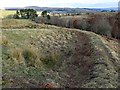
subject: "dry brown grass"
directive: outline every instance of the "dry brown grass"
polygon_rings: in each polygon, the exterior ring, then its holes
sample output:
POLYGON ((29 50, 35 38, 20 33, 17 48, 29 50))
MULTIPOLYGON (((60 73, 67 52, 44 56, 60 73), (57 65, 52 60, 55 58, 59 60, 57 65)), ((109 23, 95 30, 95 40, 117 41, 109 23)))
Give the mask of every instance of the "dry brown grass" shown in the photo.
POLYGON ((8 44, 8 40, 6 36, 2 36, 2 44, 3 46, 7 46, 8 44))
POLYGON ((13 59, 13 63, 19 64, 23 63, 22 54, 22 49, 20 48, 13 48, 11 49, 10 50, 10 57, 12 61, 13 59))
POLYGON ((25 61, 25 64, 28 66, 35 66, 35 64, 37 57, 37 53, 34 48, 24 48, 22 52, 23 57, 25 61))

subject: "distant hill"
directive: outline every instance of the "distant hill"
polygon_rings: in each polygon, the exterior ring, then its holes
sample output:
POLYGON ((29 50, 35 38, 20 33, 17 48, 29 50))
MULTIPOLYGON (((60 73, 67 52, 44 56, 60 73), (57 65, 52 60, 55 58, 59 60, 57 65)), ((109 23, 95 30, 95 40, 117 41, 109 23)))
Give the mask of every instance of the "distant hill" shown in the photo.
POLYGON ((55 8, 51 7, 46 7, 32 6, 29 6, 21 8, 19 7, 8 7, 4 9, 9 10, 13 10, 26 9, 30 8, 38 11, 42 11, 47 10, 49 12, 57 11, 69 13, 74 13, 87 12, 100 12, 104 10, 106 10, 108 12, 112 10, 118 11, 118 8, 117 7, 109 8, 65 8, 53 7, 55 8))
POLYGON ((23 9, 21 7, 5 7, 5 10, 16 10, 23 9))
POLYGON ((97 12, 95 10, 91 10, 82 8, 61 8, 55 7, 57 8, 53 7, 55 8, 51 7, 45 7, 31 6, 27 6, 29 7, 23 7, 28 9, 29 8, 30 8, 34 9, 38 11, 42 11, 47 10, 49 12, 57 11, 69 13, 74 13, 87 12, 97 12))

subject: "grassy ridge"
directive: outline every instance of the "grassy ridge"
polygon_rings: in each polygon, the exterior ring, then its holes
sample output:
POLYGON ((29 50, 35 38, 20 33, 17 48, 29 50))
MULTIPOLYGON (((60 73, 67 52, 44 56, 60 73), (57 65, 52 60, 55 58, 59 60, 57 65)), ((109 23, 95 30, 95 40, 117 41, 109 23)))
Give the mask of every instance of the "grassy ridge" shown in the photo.
POLYGON ((3 30, 2 42, 3 48, 3 87, 45 87, 42 85, 45 85, 49 83, 53 85, 53 86, 62 87, 107 87, 111 88, 119 86, 118 85, 117 80, 118 78, 117 73, 118 73, 117 69, 120 62, 117 53, 118 47, 117 49, 118 44, 117 42, 111 43, 113 41, 108 41, 103 38, 100 36, 93 33, 78 30, 72 29, 66 29, 60 28, 52 29, 54 28, 51 28, 47 29, 25 29, 3 30))
POLYGON ((35 28, 40 26, 38 25, 33 22, 29 20, 21 19, 2 19, 2 24, 1 28, 4 29, 14 29, 27 28, 35 28))
POLYGON ((0 28, 3 29, 44 29, 55 28, 53 29, 58 28, 62 28, 60 27, 55 26, 51 25, 39 24, 38 24, 33 21, 25 19, 2 19, 2 25, 0 25, 0 28))

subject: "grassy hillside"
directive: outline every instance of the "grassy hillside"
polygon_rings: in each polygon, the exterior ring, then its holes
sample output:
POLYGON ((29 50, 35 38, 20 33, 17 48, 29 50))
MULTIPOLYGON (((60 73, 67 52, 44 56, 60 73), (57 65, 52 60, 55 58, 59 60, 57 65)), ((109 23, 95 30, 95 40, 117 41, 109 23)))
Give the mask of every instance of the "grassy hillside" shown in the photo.
MULTIPOLYGON (((113 39, 108 38, 104 36, 103 37, 94 33, 80 30, 76 29, 71 29, 65 28, 49 25, 42 24, 38 24, 32 21, 23 19, 2 19, 2 25, 0 28, 2 28, 2 32, 0 32, 0 36, 3 40, 0 40, 0 44, 2 45, 2 82, 3 88, 22 88, 20 87, 29 88, 56 88, 63 87, 67 88, 70 87, 99 88, 115 88, 119 86, 119 78, 118 73, 119 75, 120 55, 119 57, 120 52, 119 51, 120 47, 119 40, 113 39)), ((64 17, 60 17, 65 20, 73 17, 69 16, 66 18, 64 17)), ((54 20, 58 20, 54 18, 53 22, 53 23, 57 23, 54 20)), ((76 19, 81 17, 76 17, 75 19, 76 19)), ((64 26, 64 23, 60 24, 64 26)), ((87 16, 84 17, 84 16, 80 18, 84 18, 87 16)))
POLYGON ((20 19, 2 19, 2 24, 1 28, 4 29, 14 29, 18 28, 16 29, 27 28, 34 28, 38 27, 39 29, 39 25, 35 23, 30 20, 20 19))
POLYGON ((38 24, 33 21, 25 19, 2 19, 2 25, 0 25, 0 28, 3 29, 31 29, 35 28, 33 29, 37 28, 39 29, 52 28, 60 28, 58 27, 54 27, 56 26, 42 24, 38 24))
POLYGON ((109 40, 106 39, 98 35, 91 32, 88 32, 74 29, 58 28, 49 27, 48 29, 21 29, 7 30, 3 29, 2 34, 2 41, 1 43, 3 47, 2 50, 3 54, 2 55, 3 66, 2 70, 3 76, 3 86, 4 88, 11 87, 49 87, 47 88, 54 87, 87 87, 91 88, 93 87, 114 88, 119 86, 118 79, 118 68, 120 64, 120 58, 118 54, 119 45, 117 41, 109 40))

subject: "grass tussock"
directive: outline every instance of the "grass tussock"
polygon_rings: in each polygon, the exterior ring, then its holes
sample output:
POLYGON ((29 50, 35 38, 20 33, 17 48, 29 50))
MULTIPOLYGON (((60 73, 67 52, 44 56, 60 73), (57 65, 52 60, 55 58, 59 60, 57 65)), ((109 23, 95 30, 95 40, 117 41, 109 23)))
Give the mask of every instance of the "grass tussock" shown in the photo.
POLYGON ((8 44, 8 40, 6 36, 2 36, 2 44, 3 46, 7 46, 8 44))
POLYGON ((10 49, 10 56, 11 60, 15 61, 13 63, 19 64, 23 62, 22 59, 22 49, 20 48, 12 48, 14 49, 10 49))
POLYGON ((57 53, 52 52, 51 54, 47 55, 42 57, 41 60, 44 65, 48 67, 50 67, 54 66, 59 59, 60 59, 60 55, 57 53))
POLYGON ((28 66, 35 66, 35 62, 37 58, 37 54, 33 48, 25 48, 22 53, 23 57, 25 61, 25 64, 28 66))

